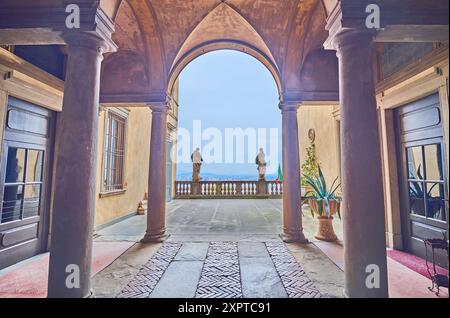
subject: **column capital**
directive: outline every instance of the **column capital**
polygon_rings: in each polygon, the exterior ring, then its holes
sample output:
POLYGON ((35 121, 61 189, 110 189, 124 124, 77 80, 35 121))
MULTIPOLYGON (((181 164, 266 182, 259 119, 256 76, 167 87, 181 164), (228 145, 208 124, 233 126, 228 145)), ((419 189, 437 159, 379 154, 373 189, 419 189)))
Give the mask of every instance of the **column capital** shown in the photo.
POLYGON ((169 110, 170 109, 168 101, 163 101, 161 102, 153 102, 150 104, 148 104, 148 107, 151 109, 152 113, 167 113, 169 110))
MULTIPOLYGON (((341 1, 332 11, 328 16, 325 28, 330 34, 324 43, 324 48, 328 50, 339 50, 344 42, 341 43, 341 39, 339 39, 343 34, 356 36, 356 38, 360 36, 363 40, 367 35, 372 41, 380 30, 378 29, 368 28, 366 22, 368 15, 366 11, 367 7, 370 3, 369 1, 353 0, 349 0, 344 2, 341 1)), ((345 42, 345 44, 350 43, 353 41, 345 42)))
POLYGON ((359 47, 362 48, 367 47, 371 47, 373 43, 374 38, 376 34, 375 32, 367 29, 362 30, 360 29, 343 29, 342 31, 334 35, 332 42, 335 49, 339 51, 345 48, 359 47))
POLYGON ((72 48, 83 48, 97 51, 98 53, 102 55, 107 52, 111 52, 111 44, 107 42, 104 38, 99 36, 95 33, 83 31, 69 31, 63 33, 63 37, 69 48, 69 50, 72 48))
POLYGON ((281 113, 288 112, 297 112, 302 102, 298 101, 284 100, 280 102, 279 107, 279 109, 283 112, 281 113))

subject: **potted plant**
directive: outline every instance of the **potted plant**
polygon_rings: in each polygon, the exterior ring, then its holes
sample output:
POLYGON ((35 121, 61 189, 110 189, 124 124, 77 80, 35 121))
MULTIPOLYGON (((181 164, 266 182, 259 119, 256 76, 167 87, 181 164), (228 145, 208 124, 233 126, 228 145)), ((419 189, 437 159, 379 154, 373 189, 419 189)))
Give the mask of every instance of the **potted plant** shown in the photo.
MULTIPOLYGON (((425 216, 431 218, 435 218, 441 209, 442 201, 441 197, 433 197, 433 189, 439 184, 436 183, 428 189, 427 193, 425 195, 425 190, 422 182, 411 182, 409 187, 410 197, 410 204, 411 212, 417 215, 425 216), (427 213, 425 211, 425 199, 426 197, 427 213)), ((411 173, 410 179, 411 178, 418 180, 422 180, 424 179, 420 171, 422 167, 419 165, 416 173, 411 173)))
POLYGON ((341 199, 336 196, 336 192, 341 184, 336 185, 338 178, 335 179, 330 188, 327 188, 326 180, 319 165, 318 170, 318 174, 312 177, 304 175, 305 180, 310 188, 312 189, 307 193, 305 198, 310 207, 312 216, 318 215, 319 225, 318 230, 315 236, 316 239, 327 241, 335 241, 338 239, 334 231, 332 222, 335 214, 341 219, 340 209, 341 199))
POLYGON ((315 144, 312 140, 310 145, 306 150, 306 157, 305 162, 302 164, 301 169, 302 174, 303 172, 303 176, 301 179, 302 191, 302 195, 312 190, 310 186, 308 184, 306 180, 306 177, 312 178, 318 174, 318 170, 319 162, 316 153, 316 146, 315 144))

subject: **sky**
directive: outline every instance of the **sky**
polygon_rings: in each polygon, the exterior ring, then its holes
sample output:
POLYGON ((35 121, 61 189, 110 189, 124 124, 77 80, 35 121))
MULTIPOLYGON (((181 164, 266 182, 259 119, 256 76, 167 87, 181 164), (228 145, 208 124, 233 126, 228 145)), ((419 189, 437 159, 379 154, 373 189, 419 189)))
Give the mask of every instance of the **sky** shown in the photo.
MULTIPOLYGON (((275 174, 281 159, 281 114, 278 106, 279 100, 277 87, 274 78, 265 66, 255 58, 242 52, 227 50, 223 50, 208 53, 199 57, 186 66, 180 75, 179 120, 179 131, 184 133, 184 138, 179 137, 178 156, 180 160, 186 161, 196 147, 201 148, 202 154, 207 159, 202 168, 202 174, 233 175, 254 175, 256 180, 258 175, 254 161, 260 147, 264 147, 269 165, 267 174, 275 174), (242 148, 233 136, 229 129, 241 128, 244 132, 247 128, 250 136, 254 133, 256 137, 256 143, 247 138, 242 148), (195 126, 201 126, 202 134, 195 134, 195 126), (243 156, 246 163, 241 163, 243 156), (238 151, 243 148, 243 152, 238 151)), ((192 172, 192 163, 178 163, 177 168, 178 176, 192 172)))

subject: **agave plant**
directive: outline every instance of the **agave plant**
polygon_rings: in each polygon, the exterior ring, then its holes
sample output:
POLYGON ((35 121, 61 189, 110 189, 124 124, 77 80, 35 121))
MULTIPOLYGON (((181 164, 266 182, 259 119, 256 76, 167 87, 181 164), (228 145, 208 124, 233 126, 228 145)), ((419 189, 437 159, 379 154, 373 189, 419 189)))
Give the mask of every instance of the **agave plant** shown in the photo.
MULTIPOLYGON (((411 182, 409 188, 411 196, 415 198, 424 198, 424 194, 423 184, 420 182, 411 182)), ((410 172, 410 178, 412 178, 418 180, 422 180, 424 179, 420 171, 421 169, 421 165, 419 165, 419 166, 416 173, 415 174, 410 172)), ((433 189, 439 184, 435 183, 427 192, 427 197, 432 197, 432 193, 433 189)))
MULTIPOLYGON (((336 197, 336 192, 340 186, 340 184, 336 184, 339 178, 337 177, 333 182, 330 188, 327 188, 327 184, 320 165, 319 164, 318 170, 318 174, 312 177, 305 175, 304 176, 306 183, 313 189, 306 193, 305 199, 310 200, 314 200, 318 202, 318 210, 319 216, 323 216, 325 211, 327 217, 331 216, 330 202, 333 201, 340 203, 340 198, 336 197)), ((340 204, 337 204, 337 214, 341 220, 340 204)), ((314 212, 312 208, 310 210, 313 217, 314 217, 314 212)))

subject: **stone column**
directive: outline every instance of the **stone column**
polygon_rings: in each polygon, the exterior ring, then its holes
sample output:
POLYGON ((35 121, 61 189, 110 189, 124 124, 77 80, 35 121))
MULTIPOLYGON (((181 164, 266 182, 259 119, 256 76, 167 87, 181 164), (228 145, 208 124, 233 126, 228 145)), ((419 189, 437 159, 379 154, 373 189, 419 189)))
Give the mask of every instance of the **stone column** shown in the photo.
POLYGON ((165 225, 166 193, 166 155, 167 133, 167 118, 168 106, 166 102, 161 102, 150 106, 152 113, 151 139, 150 156, 148 190, 147 230, 145 235, 141 242, 145 243, 156 242, 162 242, 167 238, 165 225))
POLYGON ((303 234, 301 205, 301 194, 300 171, 299 149, 298 128, 297 111, 299 107, 299 103, 293 102, 284 102, 279 105, 282 112, 282 120, 283 174, 284 178, 283 183, 283 233, 281 236, 284 242, 294 242, 307 243, 308 241, 303 234))
POLYGON ((68 45, 68 54, 63 105, 63 110, 58 116, 55 181, 54 188, 54 200, 52 214, 50 262, 48 284, 48 297, 69 298, 76 298, 89 297, 91 293, 90 283, 93 231, 96 196, 97 149, 98 135, 100 70, 104 45, 104 41, 92 34, 79 32, 70 34, 65 37, 68 45))
POLYGON ((372 33, 350 30, 336 35, 335 40, 339 61, 340 82, 342 175, 344 239, 345 263, 345 294, 349 297, 381 298, 388 297, 388 290, 385 227, 385 217, 380 146, 373 67, 373 52, 372 33))

